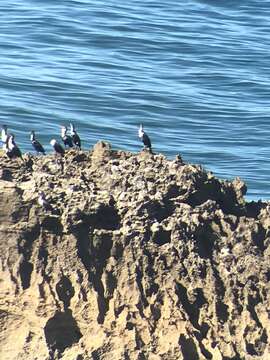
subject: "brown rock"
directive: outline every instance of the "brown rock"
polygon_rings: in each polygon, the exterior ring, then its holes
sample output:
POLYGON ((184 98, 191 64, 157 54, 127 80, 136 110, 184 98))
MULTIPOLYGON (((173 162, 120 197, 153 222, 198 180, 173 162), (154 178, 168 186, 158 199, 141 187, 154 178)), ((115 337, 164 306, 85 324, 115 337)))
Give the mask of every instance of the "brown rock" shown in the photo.
POLYGON ((142 151, 138 154, 112 150, 110 145, 100 141, 91 152, 67 151, 60 168, 53 155, 38 157, 27 156, 25 166, 0 158, 0 359, 10 360, 21 359, 105 359, 195 360, 208 359, 268 359, 270 355, 269 287, 270 239, 269 202, 245 202, 246 185, 238 178, 232 182, 219 180, 199 166, 183 163, 180 157, 171 161, 160 155, 142 151), (38 191, 43 191, 54 211, 48 212, 38 204, 38 191))

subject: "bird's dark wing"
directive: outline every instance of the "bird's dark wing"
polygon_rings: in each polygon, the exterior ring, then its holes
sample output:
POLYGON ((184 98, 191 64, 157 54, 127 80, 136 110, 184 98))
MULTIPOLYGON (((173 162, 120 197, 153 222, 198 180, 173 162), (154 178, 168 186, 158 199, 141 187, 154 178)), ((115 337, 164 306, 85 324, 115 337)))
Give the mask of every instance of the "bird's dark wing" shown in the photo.
POLYGON ((22 154, 20 150, 16 144, 12 150, 8 152, 10 155, 11 156, 7 155, 11 158, 15 158, 19 157, 22 158, 22 154))
POLYGON ((41 153, 45 154, 45 151, 43 147, 40 143, 39 141, 35 140, 33 140, 32 143, 33 146, 36 151, 41 153))
POLYGON ((55 145, 55 151, 60 154, 63 155, 65 152, 64 148, 59 144, 57 142, 55 145))
POLYGON ((150 149, 151 149, 151 142, 149 136, 145 133, 144 132, 142 139, 144 145, 150 149))
POLYGON ((63 141, 65 146, 73 147, 73 144, 71 136, 66 136, 62 138, 63 141))
POLYGON ((72 136, 72 140, 75 145, 81 149, 81 141, 79 136, 77 133, 72 136))
POLYGON ((10 160, 12 157, 12 151, 8 150, 7 152, 6 150, 6 154, 10 160))

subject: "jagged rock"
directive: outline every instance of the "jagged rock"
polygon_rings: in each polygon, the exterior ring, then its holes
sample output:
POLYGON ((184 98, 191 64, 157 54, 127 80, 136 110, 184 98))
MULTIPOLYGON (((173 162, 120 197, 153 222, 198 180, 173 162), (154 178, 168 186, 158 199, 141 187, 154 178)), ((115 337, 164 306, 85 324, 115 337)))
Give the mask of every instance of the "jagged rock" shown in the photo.
POLYGON ((112 150, 109 143, 98 142, 91 153, 72 149, 67 151, 61 163, 52 155, 37 157, 27 154, 24 163, 20 160, 11 161, 1 156, 0 161, 0 358, 6 360, 27 359, 94 359, 202 360, 265 359, 270 357, 269 283, 270 277, 270 203, 261 201, 247 203, 244 198, 246 186, 239 178, 231 182, 219 180, 199 166, 184 163, 180 155, 172 161, 159 154, 142 151, 138 154, 112 150), (53 210, 48 212, 37 203, 38 191, 43 191, 53 210))

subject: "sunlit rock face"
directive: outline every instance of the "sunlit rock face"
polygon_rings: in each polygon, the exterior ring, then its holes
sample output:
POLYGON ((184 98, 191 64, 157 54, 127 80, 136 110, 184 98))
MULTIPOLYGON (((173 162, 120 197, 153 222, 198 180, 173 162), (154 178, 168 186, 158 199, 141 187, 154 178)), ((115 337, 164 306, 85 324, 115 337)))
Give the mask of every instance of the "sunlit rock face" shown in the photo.
POLYGON ((24 162, 20 159, 12 161, 0 156, 0 358, 5 360, 26 359, 67 359, 109 359, 191 360, 212 359, 270 359, 269 343, 270 331, 269 309, 270 251, 269 243, 270 203, 257 202, 247 203, 243 198, 247 188, 239 178, 231 182, 219 180, 199 166, 183 163, 180 157, 172 161, 159 154, 152 154, 145 150, 137 154, 112 150, 109 144, 100 142, 89 152, 69 150, 62 159, 53 155, 39 156, 24 155, 24 162), (39 199, 42 191, 48 207, 39 199))

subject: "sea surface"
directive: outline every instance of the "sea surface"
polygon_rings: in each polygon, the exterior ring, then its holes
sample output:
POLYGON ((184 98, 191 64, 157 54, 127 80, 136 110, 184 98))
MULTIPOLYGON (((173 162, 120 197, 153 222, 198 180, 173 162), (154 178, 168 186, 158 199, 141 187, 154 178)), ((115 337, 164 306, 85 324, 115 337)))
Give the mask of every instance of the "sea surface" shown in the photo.
POLYGON ((138 124, 142 123, 153 144, 154 151, 163 153, 172 159, 179 152, 185 161, 203 165, 206 169, 223 178, 232 179, 239 175, 248 185, 247 200, 270 199, 270 15, 270 0, 227 1, 129 0, 3 0, 0 4, 0 123, 6 124, 15 135, 17 143, 23 152, 32 151, 29 135, 30 130, 35 130, 38 138, 45 146, 47 151, 51 151, 49 141, 53 138, 60 139, 60 126, 74 122, 82 139, 84 149, 89 149, 99 140, 109 141, 115 149, 138 151, 142 148, 137 135, 138 124))

